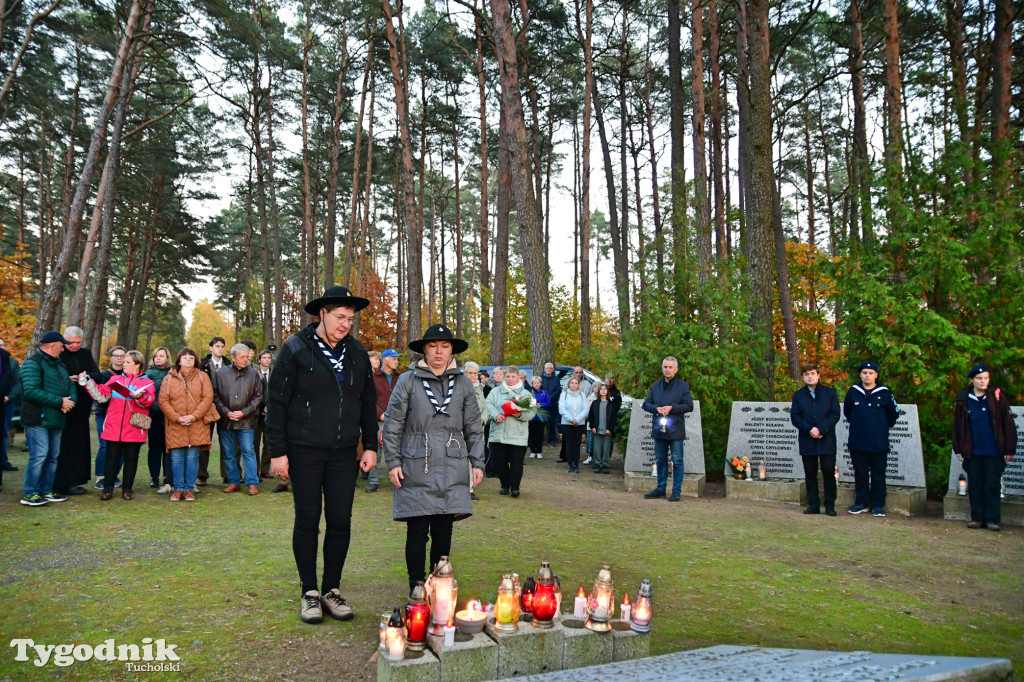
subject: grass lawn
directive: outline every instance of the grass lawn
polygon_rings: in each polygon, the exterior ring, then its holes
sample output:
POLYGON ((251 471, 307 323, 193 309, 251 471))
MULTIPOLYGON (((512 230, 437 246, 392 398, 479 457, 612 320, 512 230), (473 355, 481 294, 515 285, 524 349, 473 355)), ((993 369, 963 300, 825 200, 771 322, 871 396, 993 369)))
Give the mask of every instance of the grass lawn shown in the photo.
MULTIPOLYGON (((935 503, 927 517, 803 516, 796 506, 734 502, 721 498, 721 486, 711 485, 709 496, 674 504, 621 492, 621 456, 614 457, 612 476, 567 475, 550 450, 542 461, 528 460, 520 499, 499 497, 497 480, 484 480, 474 517, 457 523, 452 554, 461 599, 494 597, 502 571, 530 575, 547 559, 561 579, 568 611, 579 585, 590 585, 603 562, 611 564, 620 602, 623 589, 633 594, 642 578, 650 578, 654 588, 653 654, 725 643, 936 655, 992 656, 1012 658, 1018 678, 1024 675, 1024 529, 1009 528, 1000 533, 967 530, 963 523, 944 521, 935 503)), ((172 503, 149 489, 144 452, 134 501, 100 502, 98 491, 38 509, 18 505, 26 454, 16 446, 10 458, 22 471, 5 473, 0 507, 0 679, 100 679, 136 678, 120 663, 89 661, 62 668, 15 661, 11 639, 32 638, 38 644, 119 642, 139 644, 145 636, 177 645, 182 675, 194 679, 373 679, 379 612, 405 604, 404 525, 392 521, 390 486, 371 496, 357 489, 352 541, 341 589, 358 614, 353 622, 304 625, 298 618, 299 587, 290 545, 291 494, 269 494, 274 482, 263 482, 261 496, 222 495, 216 474, 195 503, 172 503)))

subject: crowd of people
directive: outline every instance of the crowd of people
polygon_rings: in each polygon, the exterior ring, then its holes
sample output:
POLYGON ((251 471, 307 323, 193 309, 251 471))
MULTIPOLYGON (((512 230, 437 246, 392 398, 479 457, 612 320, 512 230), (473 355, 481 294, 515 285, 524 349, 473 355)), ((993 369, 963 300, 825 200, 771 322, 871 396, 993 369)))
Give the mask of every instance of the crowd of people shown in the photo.
MULTIPOLYGON (((38 507, 87 493, 92 467, 90 414, 94 414, 99 444, 94 463, 101 500, 111 500, 119 486, 123 500, 132 500, 142 444, 148 444, 149 487, 175 501, 192 501, 209 480, 210 447, 216 430, 225 493, 259 494, 261 479, 277 477, 276 492, 292 491, 294 507, 292 546, 301 588, 300 617, 304 622, 353 618, 353 611, 339 591, 350 540, 354 493, 360 472, 368 479, 366 493, 378 492, 385 472, 393 487, 393 519, 407 524, 405 555, 410 590, 424 580, 428 568, 450 553, 454 522, 472 515, 476 488, 486 475, 500 479, 500 495, 521 496, 525 458, 543 459, 543 447, 561 444, 559 459, 571 475, 590 463, 595 474, 608 474, 614 433, 623 399, 612 374, 592 384, 576 366, 564 384, 552 362, 529 381, 517 366, 495 367, 489 377, 476 362, 457 360, 469 345, 443 324, 432 324, 420 339, 410 341, 411 366, 399 375, 400 354, 393 349, 369 352, 350 332, 356 316, 370 302, 337 285, 304 306, 315 321, 287 339, 279 353, 246 340, 227 349, 225 339, 215 336, 202 360, 192 348, 153 350, 148 363, 141 352, 114 345, 108 352, 110 367, 100 370, 76 326, 42 334, 37 351, 20 366, 0 344, 0 385, 6 435, 15 401, 20 399, 29 455, 20 504, 38 507), (316 573, 321 515, 326 519, 321 580, 316 573)), ((955 403, 953 448, 971 479, 971 528, 1000 529, 999 477, 1016 449, 1017 434, 1004 391, 989 386, 988 366, 977 365, 955 403)), ((898 419, 898 407, 889 389, 877 382, 878 365, 866 361, 843 403, 855 473, 856 501, 849 511, 884 516, 888 432, 898 419)), ((840 417, 837 391, 820 384, 817 365, 803 366, 804 387, 794 393, 791 414, 805 468, 810 514, 820 513, 817 472, 824 474, 824 512, 835 516, 835 429, 840 417)), ((666 357, 642 404, 651 419, 658 484, 645 497, 679 501, 684 477, 685 415, 694 409, 689 383, 680 378, 677 358, 666 357)), ((12 472, 5 437, 1 470, 12 472)))

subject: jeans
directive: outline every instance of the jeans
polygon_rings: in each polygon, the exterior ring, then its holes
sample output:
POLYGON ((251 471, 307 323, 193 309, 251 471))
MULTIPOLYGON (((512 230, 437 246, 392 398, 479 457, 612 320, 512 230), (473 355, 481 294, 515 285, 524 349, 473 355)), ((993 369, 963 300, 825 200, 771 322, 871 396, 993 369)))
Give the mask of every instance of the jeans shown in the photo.
POLYGON ((837 495, 837 486, 835 477, 836 463, 836 455, 820 455, 802 456, 808 502, 808 507, 820 508, 820 501, 817 474, 820 461, 820 467, 823 479, 824 495, 824 505, 826 509, 834 509, 837 495))
POLYGON ((670 447, 673 466, 673 482, 672 495, 680 495, 681 489, 684 474, 684 439, 662 440, 654 439, 655 456, 657 467, 657 490, 665 493, 668 476, 668 459, 670 447))
POLYGON ((3 431, 0 435, 0 439, 2 439, 2 457, 0 457, 0 465, 5 465, 9 463, 8 456, 8 435, 14 412, 15 404, 13 400, 9 400, 3 407, 2 412, 2 419, 3 431))
POLYGON ((293 552, 300 578, 302 593, 317 589, 316 568, 320 518, 322 511, 326 522, 323 544, 323 573, 320 592, 325 593, 340 586, 340 580, 349 547, 351 535, 351 515, 356 481, 359 471, 355 448, 346 450, 307 450, 289 453, 289 473, 292 486, 295 515, 292 540, 293 552))
POLYGON ((117 471, 122 460, 124 464, 123 471, 123 492, 133 492, 133 487, 138 467, 139 454, 143 443, 130 443, 114 441, 108 441, 108 458, 106 464, 104 479, 104 492, 112 492, 116 481, 117 471))
POLYGON ((855 505, 868 505, 873 509, 884 509, 886 497, 886 482, 887 452, 869 452, 850 450, 851 457, 855 475, 855 505))
POLYGON ((221 459, 225 466, 229 484, 236 485, 240 484, 242 475, 239 471, 236 456, 236 447, 235 434, 237 434, 238 447, 240 447, 246 485, 254 486, 259 484, 258 467, 254 447, 254 434, 253 429, 241 429, 237 430, 225 430, 220 440, 221 448, 221 459))
POLYGON ((254 431, 254 452, 256 453, 259 466, 259 473, 262 477, 266 477, 270 475, 271 460, 268 443, 265 437, 266 430, 265 417, 261 415, 258 418, 256 427, 254 431))
POLYGON ((180 448, 175 448, 170 451, 172 466, 174 489, 180 491, 190 491, 194 490, 199 467, 199 445, 180 448))
POLYGON ((454 517, 451 513, 407 518, 407 534, 405 552, 410 589, 419 581, 425 580, 426 544, 429 536, 431 541, 430 554, 430 566, 432 570, 442 556, 450 555, 454 517))
POLYGON ((971 520, 983 523, 1001 523, 1000 479, 1006 466, 1006 462, 1003 456, 981 456, 975 455, 963 461, 963 467, 967 475, 969 497, 971 513, 971 520))
MULTIPOLYGON (((380 450, 378 445, 378 451, 377 466, 376 466, 368 472, 368 483, 371 485, 377 485, 379 486, 385 466, 383 454, 380 450)), ((378 427, 378 444, 380 443, 382 428, 382 425, 378 427)))
POLYGON ((494 467, 503 488, 519 489, 523 474, 523 464, 527 445, 515 445, 504 443, 491 443, 491 449, 494 467))
POLYGON ((51 493, 56 472, 61 441, 62 429, 48 429, 41 426, 26 426, 25 431, 29 454, 24 479, 24 496, 37 495, 45 495, 51 493))

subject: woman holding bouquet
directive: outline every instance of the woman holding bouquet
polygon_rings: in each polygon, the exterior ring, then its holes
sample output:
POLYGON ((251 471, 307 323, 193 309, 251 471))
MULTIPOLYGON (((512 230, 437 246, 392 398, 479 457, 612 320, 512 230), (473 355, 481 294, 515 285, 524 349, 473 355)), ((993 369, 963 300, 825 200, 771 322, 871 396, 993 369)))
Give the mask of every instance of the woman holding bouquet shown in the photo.
POLYGON ((551 404, 550 396, 542 387, 542 378, 538 375, 534 375, 531 382, 533 396, 539 409, 529 423, 529 448, 531 458, 541 459, 545 431, 547 426, 548 416, 542 413, 550 410, 551 404))
POLYGON ((491 422, 489 442, 495 470, 501 482, 500 494, 519 497, 525 453, 528 442, 529 421, 535 416, 536 402, 531 392, 525 388, 517 366, 508 366, 505 370, 504 381, 490 392, 487 398, 487 406, 491 422))
POLYGON ((113 375, 104 385, 96 385, 90 377, 85 383, 79 382, 98 403, 110 402, 101 436, 107 443, 106 469, 101 500, 110 500, 113 495, 113 488, 122 455, 124 461, 122 499, 133 500, 133 488, 141 446, 147 439, 147 428, 143 422, 150 420, 149 408, 157 401, 153 382, 142 374, 145 362, 144 356, 138 350, 131 350, 126 353, 122 375, 113 375))

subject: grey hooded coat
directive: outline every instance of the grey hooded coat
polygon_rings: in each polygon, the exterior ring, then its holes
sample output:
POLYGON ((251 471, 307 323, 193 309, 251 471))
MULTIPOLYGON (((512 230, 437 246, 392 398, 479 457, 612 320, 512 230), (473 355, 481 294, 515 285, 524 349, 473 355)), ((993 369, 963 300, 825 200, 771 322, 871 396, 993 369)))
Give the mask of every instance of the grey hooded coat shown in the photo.
POLYGON ((393 519, 398 520, 427 515, 444 514, 467 516, 472 514, 471 492, 472 468, 483 468, 483 432, 480 412, 472 384, 454 364, 439 378, 424 366, 418 364, 402 375, 396 383, 384 417, 382 439, 382 455, 389 471, 401 467, 403 477, 400 489, 395 487, 393 495, 393 519), (436 414, 423 386, 423 379, 427 381, 439 405, 443 405, 449 378, 452 374, 456 377, 452 399, 444 413, 436 414))

